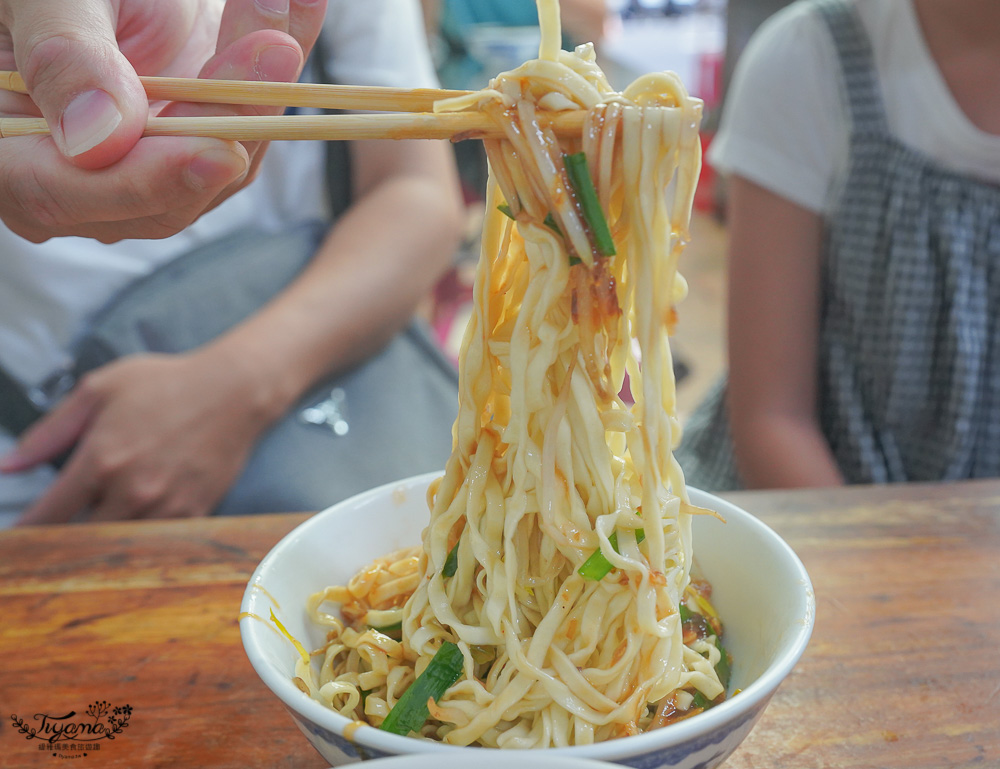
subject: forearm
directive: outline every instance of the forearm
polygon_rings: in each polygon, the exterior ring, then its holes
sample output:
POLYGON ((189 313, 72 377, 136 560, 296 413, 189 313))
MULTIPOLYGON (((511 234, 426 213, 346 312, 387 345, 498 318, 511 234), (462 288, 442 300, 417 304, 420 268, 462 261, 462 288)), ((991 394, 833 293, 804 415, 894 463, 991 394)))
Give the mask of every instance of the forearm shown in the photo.
POLYGON ((397 173, 369 187, 331 229, 312 262, 290 286, 260 312, 212 344, 217 355, 242 368, 258 386, 254 400, 272 420, 285 411, 311 384, 329 371, 344 370, 368 358, 407 324, 417 305, 451 263, 459 232, 459 198, 450 173, 397 173))
POLYGON ((826 487, 844 484, 843 477, 817 424, 811 420, 802 420, 786 415, 763 415, 757 416, 750 414, 733 421, 732 428, 735 454, 741 478, 748 488, 826 487))
POLYGON ((738 468, 745 484, 751 487, 826 486, 842 483, 842 478, 817 420, 820 407, 817 381, 819 345, 822 221, 816 214, 737 176, 730 182, 729 353, 728 409, 738 468))

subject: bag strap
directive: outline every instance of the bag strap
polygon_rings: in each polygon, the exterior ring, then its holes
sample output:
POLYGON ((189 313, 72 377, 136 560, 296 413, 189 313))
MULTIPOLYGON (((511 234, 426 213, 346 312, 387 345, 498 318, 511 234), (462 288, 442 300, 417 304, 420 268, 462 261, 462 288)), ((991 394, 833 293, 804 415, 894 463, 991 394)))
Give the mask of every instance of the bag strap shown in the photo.
POLYGON ((0 426, 15 437, 19 436, 33 423, 44 414, 44 410, 29 397, 20 383, 0 365, 0 426))
MULTIPOLYGON (((325 150, 326 189, 330 211, 330 222, 336 221, 349 207, 352 201, 352 180, 349 141, 327 141, 325 150)), ((335 83, 327 67, 327 47, 321 30, 311 53, 312 66, 303 69, 313 71, 319 83, 335 83)), ((341 110, 322 110, 327 114, 339 114, 341 110)))

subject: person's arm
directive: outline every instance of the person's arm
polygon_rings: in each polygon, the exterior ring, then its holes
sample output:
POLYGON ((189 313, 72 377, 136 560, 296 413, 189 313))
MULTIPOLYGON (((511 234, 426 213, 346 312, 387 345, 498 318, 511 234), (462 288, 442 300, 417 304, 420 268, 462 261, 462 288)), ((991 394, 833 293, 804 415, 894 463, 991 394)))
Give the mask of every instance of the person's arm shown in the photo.
POLYGON ((729 412, 737 464, 744 483, 750 488, 828 486, 844 482, 819 426, 817 414, 817 350, 822 222, 819 215, 795 204, 742 177, 733 176, 727 193, 730 237, 729 292, 729 412))
POLYGON ((325 372, 345 369, 367 358, 408 322, 418 302, 447 268, 457 245, 461 220, 460 196, 449 146, 440 142, 359 143, 354 152, 355 203, 335 224, 314 260, 286 290, 259 312, 220 338, 189 354, 173 356, 135 356, 112 363, 88 375, 66 401, 28 433, 0 469, 18 471, 56 456, 76 442, 74 453, 49 490, 20 520, 21 525, 65 521, 85 509, 94 520, 146 517, 196 516, 209 513, 238 475, 258 436, 325 372))
POLYGON ((395 142, 357 142, 352 145, 352 165, 355 202, 334 225, 314 261, 278 299, 245 324, 217 342, 216 347, 255 366, 264 399, 271 401, 274 411, 281 414, 313 381, 331 370, 343 370, 369 357, 409 322, 417 306, 453 261, 462 227, 462 203, 450 146, 441 142, 416 140, 395 142))

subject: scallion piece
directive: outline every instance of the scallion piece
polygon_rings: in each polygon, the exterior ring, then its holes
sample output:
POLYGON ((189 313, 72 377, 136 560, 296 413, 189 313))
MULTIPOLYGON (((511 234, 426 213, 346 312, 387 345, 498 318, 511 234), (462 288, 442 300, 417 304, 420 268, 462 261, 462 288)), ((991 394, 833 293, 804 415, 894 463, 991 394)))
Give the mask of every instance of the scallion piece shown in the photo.
POLYGON ((402 627, 402 621, 384 626, 375 626, 369 625, 368 627, 387 636, 391 636, 395 634, 401 633, 402 627))
MULTIPOLYGON (((553 215, 550 211, 543 220, 543 224, 558 236, 562 237, 562 231, 553 215)), ((511 219, 517 221, 510 207, 507 203, 502 203, 497 206, 497 209, 511 219)), ((569 260, 570 266, 581 263, 580 257, 570 256, 569 260)), ((446 573, 445 576, 451 576, 446 573)))
POLYGON ((710 708, 713 703, 699 691, 695 691, 692 701, 691 708, 699 708, 703 710, 710 708))
MULTIPOLYGON (((543 220, 543 224, 558 235, 562 235, 561 229, 550 211, 543 220)), ((510 206, 506 203, 502 203, 497 206, 498 210, 509 218, 516 221, 516 218, 510 206)))
MULTIPOLYGON (((587 558, 578 570, 578 574, 588 579, 601 580, 614 568, 599 548, 587 558)), ((607 538, 615 552, 619 552, 618 545, 617 530, 607 538)), ((635 533, 637 543, 641 543, 645 537, 644 531, 636 528, 635 533)))
POLYGON ((564 156, 564 162, 569 178, 581 207, 583 215, 589 227, 594 240, 594 245, 598 253, 603 256, 611 256, 616 254, 616 250, 607 220, 601 208, 597 192, 590 174, 585 153, 581 152, 564 156))
POLYGON ((720 653, 720 660, 715 666, 715 670, 719 677, 720 681, 727 690, 731 677, 731 669, 728 654, 718 637, 716 637, 716 645, 720 653))
POLYGON ((405 736, 420 729, 429 717, 428 699, 439 700, 451 686, 457 682, 463 671, 463 655, 458 645, 445 641, 424 670, 398 700, 380 726, 382 730, 405 736))
POLYGON ((457 541, 448 554, 442 572, 442 577, 452 577, 456 573, 458 565, 458 557, 457 553, 459 544, 457 541))

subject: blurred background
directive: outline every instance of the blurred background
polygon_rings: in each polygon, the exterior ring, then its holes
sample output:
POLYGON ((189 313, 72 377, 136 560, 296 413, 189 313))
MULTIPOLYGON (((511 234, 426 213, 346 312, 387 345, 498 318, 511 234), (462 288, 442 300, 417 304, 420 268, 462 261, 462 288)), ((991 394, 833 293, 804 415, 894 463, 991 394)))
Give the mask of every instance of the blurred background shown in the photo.
MULTIPOLYGON (((701 136, 706 150, 713 137, 734 63, 758 24, 791 0, 561 0, 565 49, 582 42, 594 42, 599 64, 619 91, 637 77, 648 72, 670 70, 679 75, 691 93, 706 102, 701 136)), ((681 271, 690 283, 690 294, 679 308, 680 321, 672 345, 677 362, 679 411, 687 416, 725 366, 726 232, 724 223, 725 191, 710 167, 704 166, 695 203, 691 243, 682 256, 681 271)), ((534 0, 422 0, 431 46, 442 83, 448 88, 483 88, 491 76, 537 56, 539 37, 534 0)), ((455 145, 469 206, 467 235, 453 272, 441 282, 427 310, 443 347, 455 357, 470 309, 471 287, 483 210, 480 200, 485 181, 480 144, 468 141, 455 145)))

